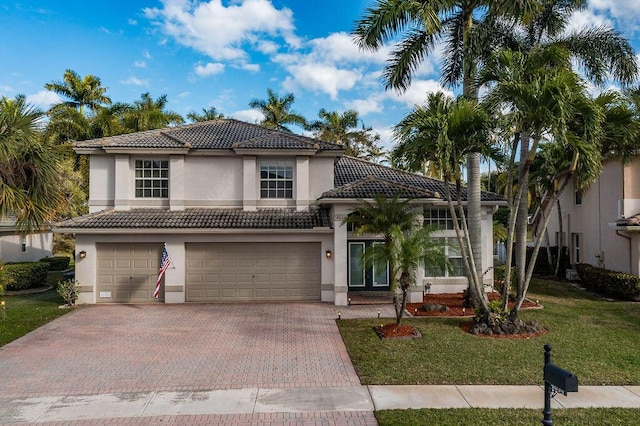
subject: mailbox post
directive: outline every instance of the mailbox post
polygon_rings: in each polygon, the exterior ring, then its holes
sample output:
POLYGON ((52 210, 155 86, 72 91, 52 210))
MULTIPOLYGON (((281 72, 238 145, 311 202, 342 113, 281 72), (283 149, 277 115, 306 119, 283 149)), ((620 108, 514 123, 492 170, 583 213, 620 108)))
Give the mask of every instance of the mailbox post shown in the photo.
POLYGON ((542 424, 545 426, 553 426, 551 407, 551 399, 556 393, 561 392, 566 396, 568 392, 578 392, 578 378, 572 373, 563 369, 556 365, 551 363, 551 345, 547 343, 544 347, 545 351, 543 376, 545 389, 545 399, 542 424))

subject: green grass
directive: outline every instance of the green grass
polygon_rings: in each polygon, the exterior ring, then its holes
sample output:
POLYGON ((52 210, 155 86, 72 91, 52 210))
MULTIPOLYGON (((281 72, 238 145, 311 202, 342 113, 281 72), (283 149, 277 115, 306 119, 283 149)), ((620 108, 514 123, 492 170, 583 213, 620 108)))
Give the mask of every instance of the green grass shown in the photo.
POLYGON ((473 336, 459 329, 461 318, 441 319, 436 318, 406 319, 403 323, 414 325, 421 331, 423 338, 414 340, 381 341, 371 327, 391 320, 339 320, 338 324, 352 361, 363 384, 540 384, 545 343, 551 343, 554 363, 575 373, 581 385, 609 385, 640 384, 640 303, 622 302, 610 302, 576 289, 564 283, 541 280, 533 280, 528 297, 543 304, 546 309, 522 312, 521 318, 537 320, 549 330, 547 334, 527 339, 497 339, 473 336))
POLYGON ((59 308, 64 302, 54 289, 46 292, 42 293, 27 295, 5 296, 0 299, 5 301, 5 309, 4 318, 0 315, 0 347, 32 331, 54 319, 70 311, 68 310, 59 308))
MULTIPOLYGON (((486 425, 496 426, 529 425, 540 424, 543 417, 542 410, 528 409, 423 409, 419 410, 387 410, 374 412, 380 426, 413 425, 417 426, 428 425, 450 426, 469 425, 475 425, 479 426, 486 425)), ((608 408, 578 408, 574 409, 554 409, 552 413, 553 424, 582 426, 587 425, 626 425, 637 424, 640 413, 640 409, 608 408)))

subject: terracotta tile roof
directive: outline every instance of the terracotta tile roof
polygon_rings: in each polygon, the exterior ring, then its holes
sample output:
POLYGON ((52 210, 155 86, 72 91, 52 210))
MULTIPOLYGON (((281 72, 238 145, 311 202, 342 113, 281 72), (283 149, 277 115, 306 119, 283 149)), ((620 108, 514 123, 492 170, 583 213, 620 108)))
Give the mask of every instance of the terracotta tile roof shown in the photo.
POLYGON ((308 211, 296 211, 284 209, 269 209, 253 211, 246 211, 235 209, 210 209, 202 208, 173 211, 165 209, 139 209, 126 210, 111 210, 98 212, 67 220, 57 224, 56 228, 83 229, 148 229, 153 228, 176 229, 180 228, 187 229, 312 229, 318 227, 331 227, 328 209, 313 208, 308 211))
MULTIPOLYGON (((395 169, 352 157, 344 156, 339 159, 335 167, 334 191, 339 190, 341 186, 345 185, 352 184, 370 176, 374 176, 385 180, 430 193, 438 193, 444 200, 446 196, 445 186, 443 181, 412 173, 400 171, 395 169)), ((506 201, 502 195, 490 192, 482 191, 480 200, 489 202, 494 201, 506 201)), ((461 197, 464 202, 467 198, 467 192, 465 187, 461 192, 461 197)), ((454 184, 451 189, 453 198, 456 197, 454 184)))
POLYGON ((323 193, 321 198, 340 198, 355 199, 372 198, 372 196, 377 194, 392 197, 399 194, 400 198, 441 198, 439 194, 413 187, 390 181, 374 176, 368 176, 364 178, 323 193))
POLYGON ((181 126, 140 132, 84 141, 75 142, 74 147, 79 148, 168 148, 180 148, 226 150, 237 148, 256 149, 318 149, 322 151, 343 151, 342 147, 338 145, 324 142, 316 139, 291 133, 273 130, 260 126, 232 119, 222 119, 181 126))

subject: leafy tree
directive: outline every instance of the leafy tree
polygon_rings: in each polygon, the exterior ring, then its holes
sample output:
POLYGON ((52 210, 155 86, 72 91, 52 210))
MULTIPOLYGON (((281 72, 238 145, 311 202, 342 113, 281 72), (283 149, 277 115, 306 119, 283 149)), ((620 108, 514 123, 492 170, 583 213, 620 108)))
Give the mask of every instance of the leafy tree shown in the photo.
POLYGON ((357 111, 353 110, 347 110, 341 114, 336 111, 328 111, 322 107, 318 114, 320 119, 309 124, 307 128, 313 131, 315 137, 327 142, 335 143, 344 147, 346 155, 357 157, 362 157, 370 149, 374 148, 379 140, 379 135, 372 133, 372 127, 366 127, 363 123, 361 128, 357 127, 360 121, 357 111))
POLYGON ((363 200, 343 222, 353 224, 355 233, 359 235, 364 234, 380 235, 384 239, 384 244, 374 245, 365 254, 365 262, 380 262, 389 264, 390 284, 396 316, 396 323, 400 324, 406 304, 407 293, 410 287, 415 281, 415 271, 421 262, 427 260, 429 265, 436 265, 442 269, 448 267, 442 246, 438 240, 431 238, 434 229, 421 229, 420 214, 411 203, 409 199, 400 200, 398 195, 390 199, 381 195, 375 195, 372 202, 363 200), (400 299, 398 293, 400 289, 400 299))
MULTIPOLYGON (((475 0, 378 0, 374 6, 366 10, 363 18, 356 23, 354 34, 356 41, 361 48, 376 51, 387 42, 395 42, 397 37, 401 38, 392 52, 382 77, 387 89, 406 90, 421 62, 433 53, 434 48, 440 41, 444 42, 445 55, 441 78, 446 85, 452 86, 462 83, 463 97, 477 98, 475 79, 477 65, 480 60, 489 56, 489 52, 505 44, 512 27, 496 17, 505 16, 515 19, 526 19, 539 8, 539 0, 501 1, 475 0)), ((477 274, 481 276, 482 256, 480 189, 480 157, 476 152, 470 152, 467 157, 469 239, 477 268, 477 274)))
POLYGON ((194 111, 188 113, 186 118, 194 122, 201 122, 213 120, 221 119, 225 117, 223 113, 219 113, 214 106, 207 109, 203 108, 202 113, 198 113, 194 111))
POLYGON ((101 86, 101 79, 92 75, 87 75, 83 78, 73 70, 67 69, 64 74, 62 81, 54 81, 46 84, 45 88, 58 94, 68 99, 68 100, 59 105, 70 107, 78 110, 81 115, 85 115, 85 106, 91 110, 95 110, 102 105, 111 105, 111 99, 105 95, 107 89, 101 86))
POLYGON ((40 229, 53 218, 60 199, 60 193, 57 185, 59 152, 42 138, 42 126, 43 112, 28 103, 22 94, 13 99, 5 97, 0 98, 0 218, 15 217, 19 228, 25 233, 40 229))
POLYGON ((278 97, 272 89, 267 89, 267 100, 254 99, 249 104, 250 107, 258 110, 264 115, 264 119, 260 123, 261 125, 272 129, 289 132, 292 132, 286 125, 293 124, 303 127, 307 127, 307 120, 301 115, 291 110, 292 105, 295 100, 293 93, 289 93, 282 97, 278 97))
POLYGON ((154 100, 148 92, 142 94, 140 99, 134 102, 131 108, 127 109, 124 113, 123 118, 123 124, 126 129, 135 132, 156 129, 183 124, 184 122, 183 117, 177 113, 166 110, 168 101, 166 95, 163 95, 154 100))
POLYGON ((467 221, 461 198, 462 188, 462 174, 461 169, 464 158, 470 152, 487 152, 491 120, 485 111, 473 100, 462 98, 455 100, 446 96, 441 92, 429 94, 427 102, 424 106, 415 107, 394 129, 394 134, 398 144, 393 153, 393 158, 399 158, 412 170, 417 170, 427 161, 432 162, 443 174, 446 191, 446 197, 453 220, 455 230, 468 278, 470 294, 475 306, 484 312, 489 312, 489 302, 485 293, 481 275, 477 273, 474 256, 470 255, 472 248, 468 237, 467 221), (455 182, 455 195, 450 187, 450 182, 455 182))

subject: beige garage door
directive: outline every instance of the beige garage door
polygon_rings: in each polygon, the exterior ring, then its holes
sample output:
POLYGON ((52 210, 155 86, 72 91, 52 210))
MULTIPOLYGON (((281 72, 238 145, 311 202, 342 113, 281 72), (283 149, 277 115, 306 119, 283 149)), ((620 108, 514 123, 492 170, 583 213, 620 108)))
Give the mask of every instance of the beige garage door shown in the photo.
POLYGON ((218 301, 320 300, 321 260, 319 243, 192 243, 186 246, 187 271, 186 282, 186 300, 191 302, 218 301))
MULTIPOLYGON (((162 245, 157 243, 149 244, 131 243, 133 244, 97 244, 98 263, 97 274, 97 303, 131 303, 154 302, 153 293, 157 278, 162 245)), ((164 301, 164 291, 162 287, 158 301, 164 301)))

